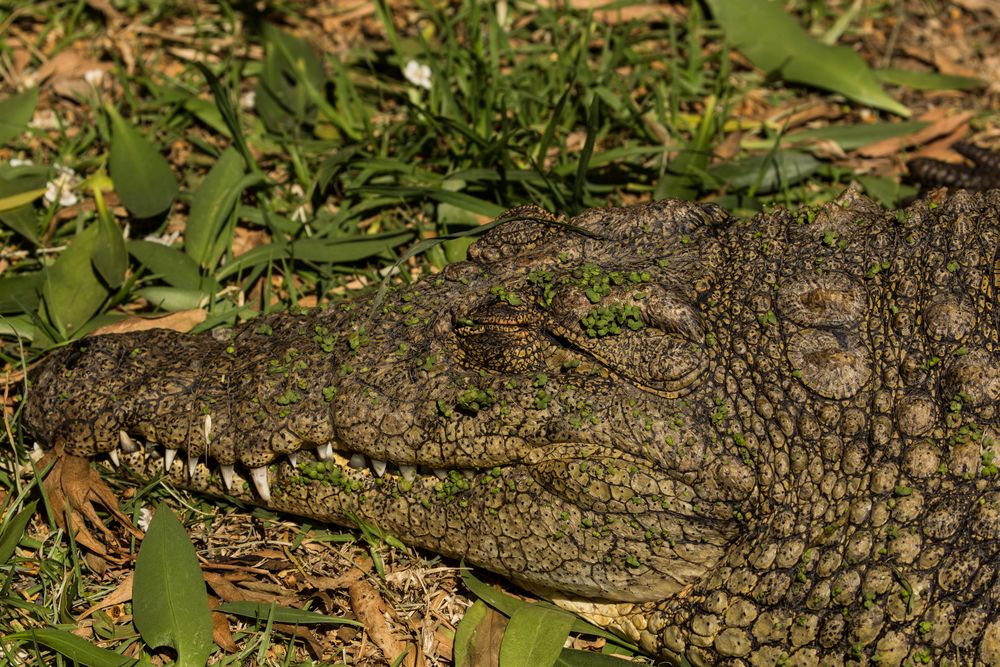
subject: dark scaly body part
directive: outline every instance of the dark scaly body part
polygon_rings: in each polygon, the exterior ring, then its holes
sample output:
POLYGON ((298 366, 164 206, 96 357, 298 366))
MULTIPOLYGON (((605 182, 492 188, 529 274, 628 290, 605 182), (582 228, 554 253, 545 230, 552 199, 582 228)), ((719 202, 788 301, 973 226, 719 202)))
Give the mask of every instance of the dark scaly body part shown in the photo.
POLYGON ((261 318, 237 330, 230 341, 160 332, 88 338, 52 356, 35 374, 24 415, 27 427, 41 441, 86 456, 114 450, 141 474, 156 475, 165 464, 150 451, 176 450, 169 477, 179 484, 219 494, 232 473, 231 495, 279 510, 339 523, 369 520, 406 541, 489 568, 582 611, 671 661, 731 665, 997 664, 1000 659, 1000 483, 995 462, 1000 384, 997 307, 1000 192, 956 195, 891 213, 850 191, 815 214, 777 209, 750 220, 735 220, 716 207, 676 201, 583 213, 565 226, 534 207, 518 209, 470 249, 470 260, 391 294, 378 306, 369 299, 323 310, 261 318))
POLYGON ((969 143, 959 142, 952 146, 954 150, 969 160, 973 164, 956 164, 928 158, 917 158, 907 164, 910 179, 924 187, 943 187, 981 191, 1000 188, 1000 153, 969 143))

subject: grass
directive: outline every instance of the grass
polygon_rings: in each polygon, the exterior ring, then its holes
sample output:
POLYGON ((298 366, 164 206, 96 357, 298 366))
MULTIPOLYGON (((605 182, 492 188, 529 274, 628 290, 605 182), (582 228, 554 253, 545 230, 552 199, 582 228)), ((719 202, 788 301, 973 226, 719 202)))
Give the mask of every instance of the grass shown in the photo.
MULTIPOLYGON (((236 324, 264 312, 320 303, 378 286, 391 267, 403 262, 398 280, 411 280, 461 258, 482 224, 514 204, 530 202, 568 216, 586 208, 670 196, 713 200, 742 215, 776 202, 790 207, 827 201, 844 188, 856 170, 851 158, 826 160, 831 140, 849 152, 872 141, 919 128, 885 116, 879 125, 870 111, 768 79, 726 49, 723 34, 698 4, 667 7, 664 16, 628 18, 630 5, 602 14, 468 1, 448 7, 433 2, 360 4, 338 10, 280 1, 259 15, 230 6, 115 4, 39 2, 14 9, 0 5, 7 86, 4 119, 34 118, 30 129, 0 125, 0 349, 8 374, 4 443, 0 466, 1 635, 45 625, 76 627, 75 616, 115 588, 100 578, 101 565, 88 557, 54 524, 33 517, 32 502, 48 503, 26 465, 28 445, 16 423, 24 368, 52 348, 130 314, 204 312, 198 330, 236 324), (834 122, 806 128, 789 120, 799 110, 826 105, 834 122), (27 74, 62 53, 35 106, 27 74), (80 72, 98 68, 104 78, 87 82, 80 72), (49 198, 42 193, 60 181, 66 187, 49 198)), ((194 499, 183 512, 188 531, 204 545, 223 533, 224 548, 238 552, 240 531, 268 526, 269 544, 324 545, 328 535, 270 517, 219 532, 231 512, 217 501, 194 499)), ((221 660, 300 664, 311 660, 303 646, 273 636, 270 624, 241 630, 244 649, 221 660)), ((800 15, 816 33, 833 30, 850 40, 865 22, 894 16, 892 6, 874 3, 845 25, 821 3, 799 3, 800 15)), ((86 626, 90 639, 136 653, 146 651, 131 625, 100 610, 86 626)), ((879 163, 864 185, 889 204, 909 193, 890 177, 897 164, 879 163)), ((159 486, 119 487, 132 517, 171 493, 159 486)), ((46 649, 0 642, 0 662, 61 661, 46 649)), ((365 546, 347 543, 339 553, 345 560, 365 552, 411 563, 421 557, 383 548, 376 538, 365 546)), ((357 637, 333 636, 325 646, 356 647, 357 637)), ((974 119, 978 127, 995 125, 996 113, 985 110, 974 119)), ((447 627, 462 603, 447 608, 447 627)))

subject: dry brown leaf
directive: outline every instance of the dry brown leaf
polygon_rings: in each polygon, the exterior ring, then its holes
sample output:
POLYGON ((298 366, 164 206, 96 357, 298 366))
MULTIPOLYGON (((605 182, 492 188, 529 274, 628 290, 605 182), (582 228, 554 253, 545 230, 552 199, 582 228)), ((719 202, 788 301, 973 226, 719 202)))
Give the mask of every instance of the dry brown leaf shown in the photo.
POLYGON ((348 590, 352 609, 358 619, 365 627, 368 634, 389 662, 393 662, 405 652, 403 663, 407 667, 420 667, 423 663, 423 656, 412 642, 402 642, 395 637, 385 617, 389 610, 377 590, 365 581, 361 580, 351 585, 348 590))
MULTIPOLYGON (((240 576, 225 575, 213 572, 203 572, 203 576, 206 582, 223 601, 249 601, 267 604, 276 603, 283 606, 294 606, 298 600, 293 596, 289 595, 280 595, 273 592, 265 592, 250 590, 246 587, 233 584, 233 579, 239 580, 240 576)), ((252 579, 247 579, 247 586, 257 582, 252 579)))
POLYGON ((54 520, 61 529, 67 530, 71 524, 75 539, 82 546, 116 563, 124 563, 127 559, 111 555, 118 550, 114 534, 103 522, 97 514, 95 505, 101 505, 136 538, 141 540, 143 535, 119 509, 117 497, 90 465, 91 459, 67 454, 57 447, 47 453, 39 462, 39 468, 45 467, 55 457, 55 463, 43 482, 51 505, 55 512, 54 520), (88 528, 84 519, 103 534, 110 544, 110 548, 97 541, 88 528))
POLYGON ((88 617, 96 611, 132 600, 132 591, 134 572, 129 572, 125 579, 119 583, 117 587, 110 593, 108 594, 98 603, 89 608, 79 615, 76 620, 80 621, 88 617))
POLYGON ((267 244, 271 242, 270 234, 265 230, 251 230, 238 226, 233 230, 232 250, 233 256, 237 257, 259 246, 267 244))
POLYGON ((951 0, 954 4, 970 11, 990 11, 1000 20, 1000 3, 995 0, 951 0))
POLYGON ((207 318, 207 311, 200 309, 189 309, 154 318, 135 316, 130 316, 96 329, 91 335, 117 334, 155 329, 168 329, 183 333, 187 333, 207 318))
POLYGON ((210 595, 208 597, 209 608, 212 610, 211 615, 213 627, 213 642, 228 653, 234 653, 239 649, 233 638, 229 622, 227 616, 223 613, 214 610, 220 605, 220 600, 214 596, 210 595))
POLYGON ((110 65, 97 60, 84 53, 78 45, 74 45, 60 52, 40 66, 34 75, 38 82, 44 82, 51 87, 54 92, 64 97, 79 99, 88 94, 91 89, 91 84, 84 79, 85 73, 92 70, 106 71, 110 69, 110 65))
POLYGON ((885 157, 897 154, 907 147, 921 145, 931 140, 954 132, 959 128, 967 124, 968 120, 973 116, 972 112, 966 111, 940 117, 943 110, 932 110, 916 120, 931 121, 931 124, 916 132, 904 136, 887 139, 859 148, 857 152, 864 157, 885 157))

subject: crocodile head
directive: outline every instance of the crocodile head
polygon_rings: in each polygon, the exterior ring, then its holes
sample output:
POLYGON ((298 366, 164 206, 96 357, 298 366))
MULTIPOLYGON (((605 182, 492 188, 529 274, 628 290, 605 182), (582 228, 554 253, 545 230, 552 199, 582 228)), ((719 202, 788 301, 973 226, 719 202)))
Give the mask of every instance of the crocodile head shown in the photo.
POLYGON ((481 565, 557 598, 608 601, 590 616, 676 662, 743 664, 818 664, 821 656, 895 663, 969 657, 976 665, 1000 662, 1000 606, 996 585, 1000 543, 1000 476, 995 465, 1000 384, 997 314, 1000 193, 959 194, 893 213, 850 191, 816 212, 772 211, 750 220, 732 220, 715 206, 676 202, 586 212, 564 223, 534 208, 517 209, 469 249, 470 260, 406 287, 318 311, 270 316, 245 324, 225 340, 160 331, 83 339, 56 353, 34 374, 23 418, 37 439, 81 456, 109 452, 147 476, 166 470, 173 482, 321 520, 375 524, 405 541, 481 565))

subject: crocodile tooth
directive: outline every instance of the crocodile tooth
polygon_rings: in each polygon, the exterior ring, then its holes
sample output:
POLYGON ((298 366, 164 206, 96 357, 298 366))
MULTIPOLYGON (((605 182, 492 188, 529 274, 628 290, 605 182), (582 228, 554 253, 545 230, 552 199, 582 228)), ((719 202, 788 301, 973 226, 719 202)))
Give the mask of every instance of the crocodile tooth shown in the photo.
POLYGON ((169 473, 171 467, 176 455, 178 450, 173 448, 165 448, 164 467, 165 472, 169 473))
POLYGON ((206 414, 204 418, 204 428, 203 430, 205 438, 206 444, 210 443, 211 439, 212 419, 210 414, 206 414))
POLYGON ((221 467, 221 475, 227 491, 231 491, 234 476, 235 468, 232 464, 227 465, 223 464, 221 467))
POLYGON ((354 453, 351 457, 349 462, 349 466, 356 469, 362 469, 366 467, 367 463, 365 455, 360 453, 354 453))
POLYGON ((260 467, 251 469, 251 476, 255 487, 260 497, 265 502, 270 502, 271 496, 268 482, 267 469, 264 465, 260 467))
POLYGON ((377 477, 382 477, 387 469, 387 462, 373 458, 370 459, 372 468, 377 477))
POLYGON ((288 459, 290 464, 293 468, 298 466, 299 456, 297 452, 293 452, 288 454, 288 459))
POLYGON ((441 468, 433 468, 433 472, 438 478, 442 480, 446 480, 448 476, 448 470, 441 468))
POLYGON ((189 477, 192 478, 194 477, 198 462, 197 457, 189 456, 187 462, 188 462, 188 466, 189 477))
POLYGON ((317 454, 319 459, 325 461, 332 460, 333 456, 333 451, 332 444, 328 442, 327 444, 322 445, 317 448, 317 454))
POLYGON ((117 449, 113 449, 108 451, 108 455, 111 461, 115 467, 120 466, 120 462, 117 449))
POLYGON ((119 441, 123 450, 130 453, 137 450, 138 446, 124 430, 119 430, 119 441))
POLYGON ((399 467, 402 477, 407 481, 412 482, 416 479, 417 473, 417 467, 413 465, 400 465, 399 467))

